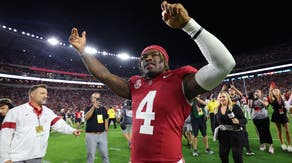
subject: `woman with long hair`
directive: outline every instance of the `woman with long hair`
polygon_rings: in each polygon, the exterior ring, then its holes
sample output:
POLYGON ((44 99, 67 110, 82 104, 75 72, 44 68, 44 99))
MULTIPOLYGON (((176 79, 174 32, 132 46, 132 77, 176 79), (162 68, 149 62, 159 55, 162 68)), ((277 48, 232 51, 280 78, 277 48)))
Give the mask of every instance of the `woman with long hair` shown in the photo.
POLYGON ((274 111, 272 115, 272 117, 271 121, 275 123, 276 125, 278 136, 279 137, 282 150, 285 151, 292 152, 292 148, 291 144, 289 128, 288 122, 289 122, 287 114, 287 109, 285 108, 285 104, 280 90, 271 84, 269 94, 269 102, 272 107, 274 111), (282 126, 284 127, 285 135, 286 133, 286 138, 288 146, 285 144, 282 135, 282 126))
POLYGON ((221 160, 222 163, 229 163, 228 156, 231 148, 234 162, 237 163, 243 163, 243 155, 242 157, 244 143, 245 139, 244 134, 244 127, 247 122, 247 121, 243 113, 241 108, 237 105, 232 103, 230 96, 226 91, 221 91, 218 96, 219 105, 218 106, 217 112, 215 116, 215 125, 216 129, 215 134, 216 136, 216 132, 218 133, 219 147, 219 153, 221 160))
POLYGON ((262 151, 265 151, 266 149, 266 144, 269 144, 269 153, 273 154, 274 153, 273 142, 270 130, 270 119, 269 119, 267 107, 269 104, 267 100, 267 99, 262 96, 262 91, 258 89, 253 93, 253 98, 250 102, 250 108, 252 108, 252 116, 253 122, 256 127, 259 136, 260 144, 261 144, 259 149, 262 151))

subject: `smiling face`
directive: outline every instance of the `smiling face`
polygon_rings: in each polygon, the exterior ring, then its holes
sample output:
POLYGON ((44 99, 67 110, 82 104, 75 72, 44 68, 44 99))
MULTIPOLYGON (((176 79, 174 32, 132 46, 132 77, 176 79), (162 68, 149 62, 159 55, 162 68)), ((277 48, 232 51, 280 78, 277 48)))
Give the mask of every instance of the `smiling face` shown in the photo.
POLYGON ((281 93, 279 89, 273 89, 272 92, 276 97, 277 95, 277 97, 281 95, 281 93))
POLYGON ((145 51, 141 56, 140 61, 140 66, 142 73, 145 77, 149 79, 153 78, 167 70, 167 64, 162 54, 157 50, 156 50, 153 49, 145 51))
POLYGON ((232 104, 229 94, 226 92, 220 92, 217 99, 220 103, 222 106, 226 106, 230 104, 231 102, 232 104))

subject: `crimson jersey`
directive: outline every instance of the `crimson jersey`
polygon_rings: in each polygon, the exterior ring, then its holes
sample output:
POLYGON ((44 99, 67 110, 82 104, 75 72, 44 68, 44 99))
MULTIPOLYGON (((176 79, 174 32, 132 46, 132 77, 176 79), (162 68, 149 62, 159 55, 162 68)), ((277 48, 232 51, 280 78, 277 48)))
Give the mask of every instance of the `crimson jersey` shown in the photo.
POLYGON ((76 119, 80 119, 82 115, 82 113, 78 111, 75 112, 75 117, 76 119))
POLYGON ((194 73, 198 70, 190 66, 186 66, 175 70, 170 70, 160 75, 153 79, 146 79, 140 76, 133 76, 129 79, 132 99, 133 118, 131 148, 131 161, 135 163, 152 161, 159 162, 165 161, 170 162, 178 162, 182 157, 182 129, 185 120, 190 113, 191 109, 191 106, 186 99, 183 92, 183 77, 187 74, 194 73))

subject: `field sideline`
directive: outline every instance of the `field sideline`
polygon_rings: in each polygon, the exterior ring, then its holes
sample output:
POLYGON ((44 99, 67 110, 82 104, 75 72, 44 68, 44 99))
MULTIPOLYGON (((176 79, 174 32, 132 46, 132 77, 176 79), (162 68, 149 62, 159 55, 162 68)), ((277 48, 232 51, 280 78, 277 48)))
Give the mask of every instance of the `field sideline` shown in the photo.
MULTIPOLYGON (((44 159, 44 163, 86 163, 86 157, 85 136, 84 132, 80 137, 76 137, 69 135, 65 135, 53 132, 50 137, 48 146, 47 153, 44 159)), ((274 142, 275 154, 272 155, 265 151, 264 152, 259 150, 259 141, 252 120, 249 120, 247 126, 251 148, 255 154, 254 156, 248 156, 244 155, 244 162, 247 163, 274 163, 278 162, 285 163, 291 162, 292 154, 281 150, 279 141, 275 125, 272 122, 270 128, 271 128, 272 136, 274 142)), ((120 128, 115 129, 111 126, 108 136, 109 140, 109 155, 111 163, 125 163, 129 162, 129 156, 130 152, 126 140, 123 136, 120 128)), ((208 125, 209 144, 211 148, 215 153, 214 155, 207 155, 205 151, 201 136, 199 136, 199 142, 198 147, 199 157, 192 157, 192 150, 185 147, 186 141, 183 137, 183 152, 186 163, 192 162, 209 163, 219 163, 220 161, 218 150, 218 141, 214 142, 212 140, 209 124, 208 125)), ((96 158, 96 163, 102 162, 100 159, 99 153, 97 151, 96 158)), ((291 134, 292 132, 291 121, 289 126, 291 134)), ((233 162, 232 158, 230 157, 229 161, 233 162)), ((245 154, 245 148, 244 151, 245 154)))

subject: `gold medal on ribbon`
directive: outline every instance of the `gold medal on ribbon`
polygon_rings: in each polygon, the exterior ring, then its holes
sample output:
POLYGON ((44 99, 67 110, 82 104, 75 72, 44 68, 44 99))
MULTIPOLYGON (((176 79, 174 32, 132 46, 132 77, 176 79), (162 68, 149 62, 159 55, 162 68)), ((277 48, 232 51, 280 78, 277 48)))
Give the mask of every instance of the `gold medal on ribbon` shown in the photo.
POLYGON ((37 133, 41 133, 45 131, 44 130, 43 126, 39 125, 40 126, 36 126, 36 131, 37 133))

